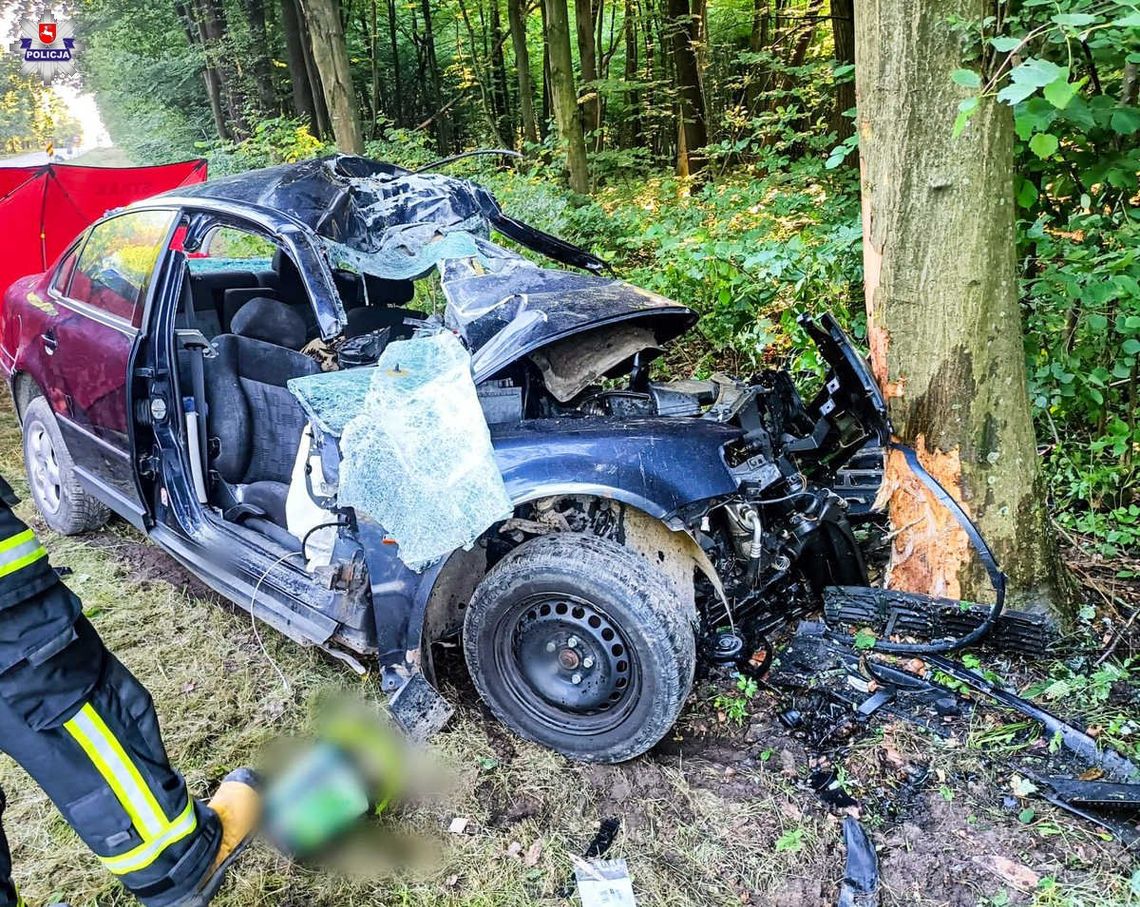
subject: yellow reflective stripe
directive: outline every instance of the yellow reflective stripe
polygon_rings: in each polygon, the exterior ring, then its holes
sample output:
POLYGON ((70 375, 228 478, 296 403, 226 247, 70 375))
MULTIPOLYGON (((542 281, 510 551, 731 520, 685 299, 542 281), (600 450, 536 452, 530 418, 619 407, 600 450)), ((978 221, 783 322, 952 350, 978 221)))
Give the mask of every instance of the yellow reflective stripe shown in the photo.
POLYGON ((0 541, 0 554, 16 546, 24 543, 35 538, 33 530, 29 528, 0 541))
POLYGON ((38 541, 30 528, 0 542, 0 577, 9 575, 38 560, 46 555, 46 551, 38 541))
POLYGON ((163 834, 152 840, 145 842, 127 853, 113 857, 100 857, 101 862, 114 874, 122 875, 141 870, 152 864, 166 848, 190 835, 196 828, 196 817, 193 800, 188 800, 187 806, 180 816, 168 826, 163 834))
POLYGON ((75 716, 63 725, 84 750, 126 811, 145 843, 164 834, 169 823, 138 770, 91 704, 87 703, 75 716))

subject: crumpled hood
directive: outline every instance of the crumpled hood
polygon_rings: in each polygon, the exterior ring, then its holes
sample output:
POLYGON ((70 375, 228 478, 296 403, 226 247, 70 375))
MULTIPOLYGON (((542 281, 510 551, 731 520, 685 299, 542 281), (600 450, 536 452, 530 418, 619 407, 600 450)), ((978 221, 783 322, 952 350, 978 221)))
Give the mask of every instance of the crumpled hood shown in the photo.
POLYGON ((690 309, 664 297, 616 279, 558 269, 542 268, 489 242, 479 242, 479 256, 445 261, 442 266, 442 288, 448 302, 444 323, 462 337, 473 353, 473 366, 477 380, 485 378, 532 352, 577 334, 620 323, 639 322, 653 334, 655 346, 664 344, 687 330, 698 318, 690 309))

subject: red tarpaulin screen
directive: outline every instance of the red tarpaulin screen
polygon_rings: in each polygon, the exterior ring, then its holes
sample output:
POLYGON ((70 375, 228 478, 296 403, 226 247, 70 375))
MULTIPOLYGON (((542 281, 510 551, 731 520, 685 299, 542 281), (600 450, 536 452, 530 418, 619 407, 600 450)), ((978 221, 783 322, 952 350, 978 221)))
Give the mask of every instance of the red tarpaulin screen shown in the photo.
POLYGON ((200 159, 160 166, 129 168, 113 168, 52 164, 29 167, 0 168, 0 297, 12 282, 25 275, 44 271, 79 233, 109 210, 181 186, 205 181, 207 173, 206 161, 200 159))

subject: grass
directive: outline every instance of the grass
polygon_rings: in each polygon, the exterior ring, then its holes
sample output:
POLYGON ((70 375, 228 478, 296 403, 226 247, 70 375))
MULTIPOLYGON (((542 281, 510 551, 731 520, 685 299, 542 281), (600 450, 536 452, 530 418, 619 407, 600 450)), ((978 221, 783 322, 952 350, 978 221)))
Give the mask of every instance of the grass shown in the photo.
MULTIPOLYGON (((611 855, 627 859, 640 905, 831 905, 844 865, 839 821, 803 785, 812 757, 768 720, 777 705, 768 693, 749 697, 749 710, 763 733, 750 744, 732 723, 719 724, 711 704, 718 690, 702 683, 672 741, 651 756, 620 766, 580 766, 509 735, 481 709, 461 668, 453 666, 445 693, 458 703, 456 718, 430 747, 450 779, 374 822, 371 835, 334 867, 296 865, 260 842, 238 863, 216 903, 218 907, 436 905, 480 907, 568 903, 559 893, 571 874, 570 854, 582 852, 604 816, 619 815, 624 822, 611 855), (397 855, 396 835, 419 842, 417 860, 397 855), (457 837, 446 830, 455 815, 471 818, 471 832, 457 837)), ((119 521, 90 537, 64 539, 49 533, 26 500, 17 510, 40 532, 54 563, 72 568, 67 582, 83 598, 86 612, 108 645, 150 690, 155 700, 168 752, 196 796, 207 796, 228 768, 257 761, 267 744, 311 727, 327 696, 353 693, 380 708, 377 684, 264 628, 255 635, 248 616, 198 587, 168 558, 119 521)), ((1092 829, 1037 803, 1039 820, 1027 827, 1001 805, 1005 782, 967 747, 944 744, 903 725, 867 735, 849 750, 849 785, 856 796, 867 796, 866 824, 874 831, 883 861, 885 904, 984 903, 1008 889, 979 861, 996 852, 1032 867, 1050 885, 1024 895, 1011 891, 1012 903, 1114 905, 1140 903, 1115 845, 1106 844, 1092 829), (937 774, 901 820, 885 816, 897 783, 883 773, 884 753, 904 762, 928 761, 937 774), (939 785, 955 790, 951 801, 939 794, 939 785)), ((65 898, 75 907, 109 907, 134 903, 70 831, 39 789, 7 757, 0 757, 0 781, 10 800, 4 824, 13 845, 16 880, 31 905, 65 898)), ((0 469, 22 495, 26 491, 15 419, 5 405, 0 412, 0 469)))

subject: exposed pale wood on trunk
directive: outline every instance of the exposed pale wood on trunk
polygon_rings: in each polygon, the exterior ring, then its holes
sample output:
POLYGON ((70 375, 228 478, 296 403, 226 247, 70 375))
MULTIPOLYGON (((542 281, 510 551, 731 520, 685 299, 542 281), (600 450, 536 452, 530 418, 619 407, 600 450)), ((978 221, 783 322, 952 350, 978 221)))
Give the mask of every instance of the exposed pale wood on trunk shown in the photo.
MULTIPOLYGON (((1054 605, 1059 602, 1055 555, 1047 527, 1027 390, 1017 286, 1013 186, 1013 126, 1010 108, 986 98, 961 138, 950 136, 958 102, 968 93, 950 81, 966 50, 950 20, 979 21, 987 9, 985 0, 855 0, 856 51, 868 335, 874 369, 887 397, 895 427, 902 440, 915 446, 930 470, 978 521, 1020 599, 1054 605)), ((984 575, 968 552, 961 529, 943 517, 909 475, 900 454, 890 456, 884 493, 889 497, 892 521, 900 530, 893 545, 890 581, 896 587, 924 593, 973 596, 986 590, 984 575)))

